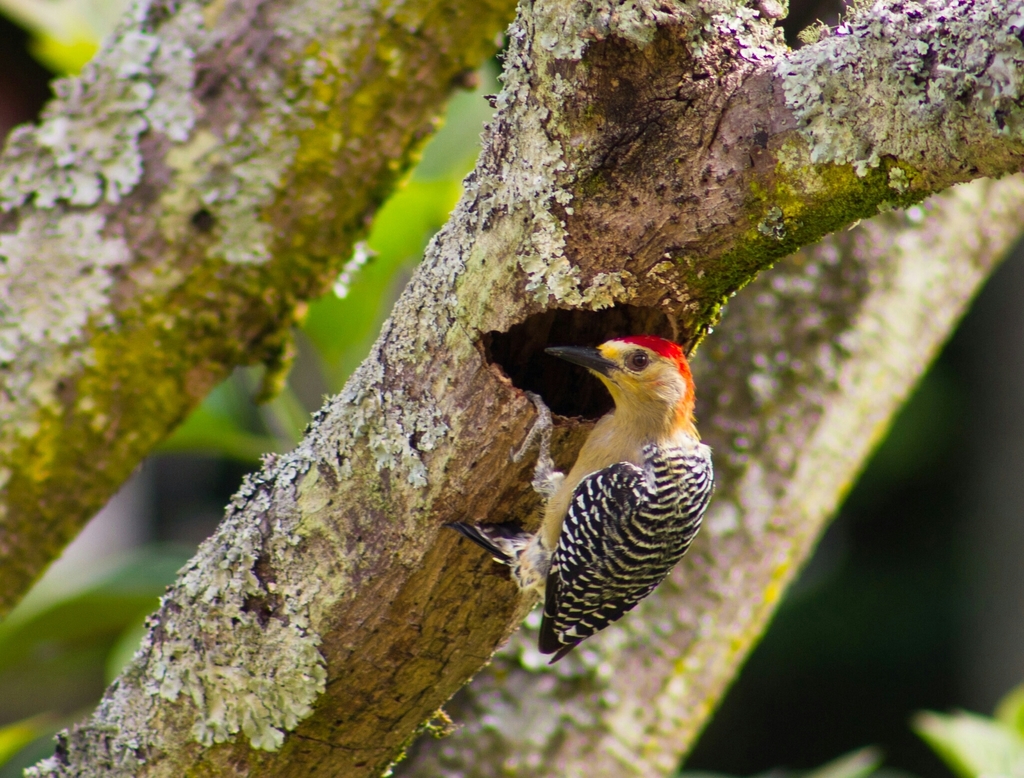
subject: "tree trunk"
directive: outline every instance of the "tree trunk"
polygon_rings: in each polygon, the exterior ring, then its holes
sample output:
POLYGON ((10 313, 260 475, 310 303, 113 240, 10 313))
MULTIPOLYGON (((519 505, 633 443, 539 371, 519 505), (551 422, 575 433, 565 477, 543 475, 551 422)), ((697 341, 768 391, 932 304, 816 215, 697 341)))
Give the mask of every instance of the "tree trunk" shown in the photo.
MULTIPOLYGON (((846 25, 846 30, 796 53, 784 51, 772 24, 743 2, 667 2, 611 7, 565 2, 525 3, 511 30, 504 85, 482 157, 451 220, 433 242, 370 355, 339 396, 328 402, 295 452, 273 459, 241 489, 222 524, 165 597, 142 649, 89 722, 70 733, 36 775, 125 774, 378 775, 400 754, 424 720, 485 663, 526 610, 504 571, 441 526, 448 521, 484 518, 535 525, 538 500, 528 487, 530 463, 507 462, 533 418, 524 389, 539 391, 562 418, 555 439, 556 461, 565 466, 607 401, 597 388, 572 389, 567 371, 542 356, 544 345, 589 342, 637 331, 673 335, 692 347, 715 325, 722 301, 777 259, 839 227, 960 181, 1019 168, 1022 149, 1014 130, 1024 48, 1013 34, 1024 3, 877 6, 846 25)), ((956 192, 916 216, 890 217, 800 256, 750 290, 698 356, 702 429, 716 447, 721 486, 699 546, 656 600, 584 648, 559 671, 580 694, 554 710, 577 725, 549 743, 542 728, 554 713, 542 694, 524 715, 540 732, 512 767, 529 773, 617 775, 629 764, 644 774, 669 770, 733 672, 879 432, 985 273, 1013 237, 1022 184, 1010 180, 956 192)), ((537 656, 520 647, 515 661, 535 666, 537 656)), ((508 689, 534 685, 515 669, 508 689)), ((559 676, 539 676, 540 690, 563 683, 559 676)))

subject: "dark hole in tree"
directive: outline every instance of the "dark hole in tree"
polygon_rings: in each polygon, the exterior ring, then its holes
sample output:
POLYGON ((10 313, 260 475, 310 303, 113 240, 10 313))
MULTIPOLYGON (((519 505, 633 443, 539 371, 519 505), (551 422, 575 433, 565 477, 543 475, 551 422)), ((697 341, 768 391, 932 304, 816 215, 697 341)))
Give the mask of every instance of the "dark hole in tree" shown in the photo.
POLYGON ((672 326, 667 315, 658 309, 624 305, 598 311, 589 311, 553 309, 533 316, 503 332, 486 333, 483 340, 488 360, 502 369, 516 387, 540 394, 553 412, 560 415, 597 419, 612 408, 612 399, 599 380, 584 369, 543 353, 548 346, 595 346, 612 338, 638 334, 650 334, 672 339, 672 326))
POLYGON ((200 209, 191 216, 191 225, 198 231, 204 233, 210 232, 215 225, 216 220, 212 213, 205 209, 200 209))

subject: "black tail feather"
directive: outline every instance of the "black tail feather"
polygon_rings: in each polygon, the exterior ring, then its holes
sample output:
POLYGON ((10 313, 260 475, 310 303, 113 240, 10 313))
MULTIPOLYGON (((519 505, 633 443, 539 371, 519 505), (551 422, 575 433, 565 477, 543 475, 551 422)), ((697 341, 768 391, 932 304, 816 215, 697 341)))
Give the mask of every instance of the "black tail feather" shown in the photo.
POLYGON ((520 528, 512 524, 501 524, 471 525, 460 522, 453 522, 443 525, 454 530, 491 553, 498 562, 511 566, 514 561, 509 555, 494 542, 494 537, 509 538, 524 534, 520 528))
POLYGON ((557 662, 574 649, 583 639, 577 640, 571 643, 563 643, 555 634, 550 621, 546 617, 543 622, 539 638, 539 650, 541 654, 554 654, 548 664, 553 664, 557 662))
POLYGON ((566 645, 559 649, 549 661, 548 664, 552 665, 554 664, 563 658, 574 649, 583 641, 578 641, 571 644, 566 645))
POLYGON ((545 596, 544 611, 539 636, 538 646, 541 654, 554 654, 548 664, 554 664, 570 652, 581 642, 582 638, 568 644, 564 643, 555 632, 553 616, 548 615, 557 612, 557 605, 559 581, 557 576, 550 576, 547 581, 545 596))

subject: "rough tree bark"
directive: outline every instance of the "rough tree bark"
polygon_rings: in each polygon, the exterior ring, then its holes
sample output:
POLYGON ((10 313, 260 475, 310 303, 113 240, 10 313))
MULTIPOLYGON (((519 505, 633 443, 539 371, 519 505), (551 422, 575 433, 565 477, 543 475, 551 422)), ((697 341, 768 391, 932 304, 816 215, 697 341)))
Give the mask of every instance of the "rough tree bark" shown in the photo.
MULTIPOLYGON (((528 488, 528 462, 513 467, 506 459, 532 419, 523 388, 537 389, 562 416, 555 457, 567 463, 603 402, 598 389, 570 390, 569 373, 543 360, 542 348, 640 330, 676 335, 692 346, 715 323, 722 301, 773 261, 839 227, 965 180, 1019 169, 1024 3, 893 3, 866 10, 831 37, 795 53, 784 51, 767 16, 774 4, 731 1, 592 4, 552 1, 525 3, 511 31, 505 82, 483 156, 450 223, 436 238, 369 357, 342 392, 324 407, 296 452, 274 459, 240 491, 223 523, 165 597, 139 654, 88 722, 66 735, 36 775, 377 775, 395 759, 423 721, 484 663, 525 612, 510 583, 486 556, 466 548, 441 524, 470 517, 533 522, 537 501, 528 488)), ((758 631, 868 447, 988 267, 1010 240, 1023 195, 1016 180, 990 186, 968 228, 968 193, 938 203, 925 228, 873 226, 848 236, 849 250, 809 254, 764 280, 777 294, 748 297, 739 336, 709 338, 702 359, 703 430, 718 446, 722 487, 702 545, 663 595, 564 666, 569 684, 591 694, 560 711, 580 727, 550 743, 540 734, 513 767, 527 774, 581 774, 621 774, 626 763, 648 773, 669 769, 758 631), (629 669, 646 698, 625 693, 614 669, 629 669), (786 294, 808 312, 797 318, 771 310, 786 294), (957 236, 966 243, 962 257, 937 253, 957 236), (895 255, 881 260, 886 239, 895 255)), ((564 682, 549 674, 536 683, 542 689, 564 682)))
POLYGON ((303 301, 328 289, 376 210, 432 131, 447 94, 494 52, 500 32, 515 10, 511 0, 488 0, 468 6, 458 0, 326 3, 321 0, 137 0, 106 48, 78 79, 61 80, 39 126, 15 129, 0 160, 0 545, 0 618, 139 463, 235 365, 270 362, 271 383, 286 374, 291 328, 302 315, 303 301))

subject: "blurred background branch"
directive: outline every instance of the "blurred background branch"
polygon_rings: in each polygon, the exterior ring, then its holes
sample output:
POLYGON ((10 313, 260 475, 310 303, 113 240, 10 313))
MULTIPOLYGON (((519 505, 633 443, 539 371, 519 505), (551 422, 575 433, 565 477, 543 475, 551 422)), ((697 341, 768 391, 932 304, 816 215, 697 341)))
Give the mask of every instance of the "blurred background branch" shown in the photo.
MULTIPOLYGON (((93 513, 102 506, 137 466, 235 366, 264 363, 263 395, 274 396, 294 356, 293 327, 306 314, 306 303, 334 286, 381 204, 413 165, 452 91, 476 86, 474 71, 495 51, 514 4, 504 0, 464 7, 457 1, 408 0, 381 10, 375 4, 338 6, 313 0, 285 0, 267 8, 258 0, 224 4, 134 2, 115 31, 100 22, 118 14, 117 3, 96 11, 90 3, 18 0, 17 20, 30 27, 38 56, 69 40, 67 53, 81 40, 107 44, 74 78, 58 79, 38 125, 12 129, 0 162, 2 322, 0 337, 0 614, 6 613, 93 513)), ((304 425, 300 403, 289 391, 260 413, 276 448, 294 440, 304 425)), ((372 284, 390 284, 392 254, 367 274, 364 329, 348 343, 369 339, 389 298, 372 284)), ((422 182, 406 196, 436 188, 433 210, 401 228, 409 234, 436 226, 434 214, 451 206, 455 184, 422 182)), ((246 435, 212 434, 251 461, 269 443, 246 435)), ((207 407, 208 425, 224 421, 225 392, 207 407)), ((330 367, 328 386, 307 388, 314 394, 337 386, 337 369, 330 367)), ((80 60, 62 62, 71 71, 89 55, 83 48, 80 60)), ((322 333, 323 317, 308 332, 322 333)))

